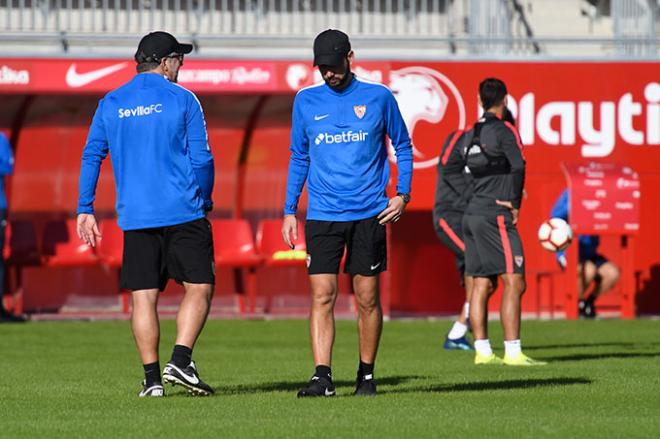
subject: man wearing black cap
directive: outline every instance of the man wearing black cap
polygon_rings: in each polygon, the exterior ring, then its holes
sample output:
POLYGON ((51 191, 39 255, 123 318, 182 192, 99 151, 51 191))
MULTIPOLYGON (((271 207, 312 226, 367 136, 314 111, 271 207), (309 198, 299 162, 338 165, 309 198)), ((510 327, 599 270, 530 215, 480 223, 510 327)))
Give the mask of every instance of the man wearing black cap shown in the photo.
POLYGON ((337 30, 326 30, 317 36, 314 42, 314 65, 318 66, 324 82, 300 90, 294 100, 291 136, 291 153, 282 232, 284 241, 293 248, 298 237, 296 213, 302 189, 306 181, 309 199, 305 229, 308 271, 311 285, 310 335, 316 370, 309 384, 298 392, 298 397, 331 396, 335 394, 331 371, 331 356, 335 333, 334 308, 337 291, 337 277, 342 256, 346 254, 344 271, 351 274, 356 300, 358 304, 359 362, 355 395, 375 395, 374 365, 382 328, 382 314, 378 290, 379 273, 386 269, 386 224, 398 221, 409 201, 412 172, 412 148, 409 135, 392 92, 383 85, 364 81, 350 72, 354 56, 347 34, 337 30), (397 158, 398 176, 397 195, 389 199, 386 192, 390 172, 386 136, 390 138, 397 158))
POLYGON ((95 246, 101 237, 94 214, 93 203, 101 162, 110 153, 115 177, 118 225, 124 230, 124 247, 120 287, 133 291, 132 329, 144 368, 145 378, 140 396, 164 396, 163 381, 184 386, 194 395, 210 395, 214 390, 201 380, 192 358, 192 349, 206 321, 215 283, 211 227, 204 214, 212 208, 211 194, 214 178, 214 167, 201 105, 193 93, 175 84, 185 54, 192 52, 192 45, 179 43, 173 36, 165 32, 152 32, 141 39, 135 56, 137 74, 128 83, 110 92, 100 101, 92 122, 82 158, 78 210, 78 236, 89 245, 95 246), (161 381, 158 351, 160 333, 157 309, 159 291, 163 291, 170 277, 183 285, 186 291, 177 316, 177 336, 171 359, 164 369, 161 381))

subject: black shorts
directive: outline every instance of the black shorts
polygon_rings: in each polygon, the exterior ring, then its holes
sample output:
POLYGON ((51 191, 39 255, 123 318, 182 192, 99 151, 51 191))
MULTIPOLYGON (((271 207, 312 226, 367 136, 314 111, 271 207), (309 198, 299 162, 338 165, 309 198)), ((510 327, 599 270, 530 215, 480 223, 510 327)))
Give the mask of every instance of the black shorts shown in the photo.
POLYGON ((462 283, 465 272, 465 246, 463 236, 462 223, 463 213, 457 212, 443 212, 437 219, 434 224, 436 233, 441 242, 446 246, 455 254, 455 260, 456 266, 461 278, 462 283))
POLYGON ((305 231, 307 251, 308 274, 319 274, 323 273, 338 274, 343 252, 346 248, 346 259, 344 272, 355 275, 356 274, 368 276, 377 274, 387 269, 386 232, 386 225, 380 225, 377 217, 362 220, 339 222, 312 220, 308 220, 305 225, 305 231))
POLYGON ((593 263, 596 267, 598 270, 603 264, 610 262, 607 258, 600 254, 594 254, 584 255, 580 251, 579 258, 579 263, 583 263, 588 261, 593 263))
POLYGON ((463 229, 465 244, 466 274, 471 276, 482 277, 511 273, 524 274, 525 270, 522 243, 516 227, 512 222, 512 217, 510 213, 494 216, 471 215, 465 214, 463 218, 463 229))
POLYGON ((163 227, 125 231, 124 236, 123 261, 121 271, 121 288, 131 290, 154 289, 164 290, 169 278, 173 279, 178 283, 215 284, 215 270, 213 240, 210 222, 205 217, 186 223, 163 227))

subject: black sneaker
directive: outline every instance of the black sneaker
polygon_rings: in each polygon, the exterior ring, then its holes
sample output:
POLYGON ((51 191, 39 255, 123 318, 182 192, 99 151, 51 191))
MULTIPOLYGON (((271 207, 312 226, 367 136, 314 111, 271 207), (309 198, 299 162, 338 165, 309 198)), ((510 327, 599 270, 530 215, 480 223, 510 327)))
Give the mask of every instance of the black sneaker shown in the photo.
POLYGON ((167 363, 163 371, 163 382, 172 384, 173 386, 178 384, 187 388, 192 395, 201 396, 207 396, 211 395, 215 392, 212 387, 202 381, 200 378, 194 362, 193 361, 186 367, 182 369, 171 363, 167 363))
POLYGON ((592 319, 596 318, 597 314, 595 305, 593 300, 586 299, 588 300, 580 300, 578 304, 579 316, 583 318, 592 319))
POLYGON ((377 393, 376 388, 376 384, 372 374, 362 377, 359 373, 356 383, 356 389, 353 395, 360 396, 375 396, 377 393))
POLYGON ((297 393, 297 397, 309 397, 334 396, 336 392, 335 391, 335 387, 330 378, 313 376, 310 381, 308 385, 297 393))
POLYGON ((161 383, 155 383, 148 386, 147 387, 146 380, 142 380, 143 390, 139 393, 138 397, 164 397, 164 389, 161 383))

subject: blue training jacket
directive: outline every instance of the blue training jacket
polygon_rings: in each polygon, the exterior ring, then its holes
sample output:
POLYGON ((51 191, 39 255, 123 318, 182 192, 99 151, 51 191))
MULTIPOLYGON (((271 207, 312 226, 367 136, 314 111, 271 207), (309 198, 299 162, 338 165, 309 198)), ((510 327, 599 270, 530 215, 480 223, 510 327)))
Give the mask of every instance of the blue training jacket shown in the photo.
POLYGON ((295 97, 293 108, 290 151, 291 150, 284 214, 295 214, 302 189, 306 180, 309 198, 307 220, 348 221, 365 219, 375 216, 388 206, 388 198, 385 191, 390 173, 386 135, 390 138, 396 154, 398 171, 397 193, 410 193, 412 173, 412 147, 409 135, 392 92, 381 84, 367 82, 354 76, 350 84, 344 90, 337 92, 323 82, 300 90, 295 97))
POLYGON ((14 162, 14 158, 10 143, 4 133, 0 133, 0 209, 7 209, 7 200, 5 192, 5 181, 4 177, 13 173, 14 162))
POLYGON ((140 73, 124 85, 110 92, 100 101, 92 122, 82 158, 78 213, 94 213, 93 204, 101 162, 110 151, 117 193, 116 206, 119 226, 124 230, 142 229, 180 224, 201 218, 212 206, 211 196, 214 180, 213 158, 208 142, 206 127, 201 104, 192 92, 155 73, 140 73))
MULTIPOLYGON (((596 235, 578 235, 579 247, 579 258, 581 261, 594 258, 597 254, 597 250, 600 243, 600 238, 596 235)), ((569 217, 568 213, 569 205, 569 190, 565 189, 557 200, 551 212, 551 217, 563 218, 567 222, 569 217)), ((565 252, 557 252, 557 258, 561 257, 565 252)))

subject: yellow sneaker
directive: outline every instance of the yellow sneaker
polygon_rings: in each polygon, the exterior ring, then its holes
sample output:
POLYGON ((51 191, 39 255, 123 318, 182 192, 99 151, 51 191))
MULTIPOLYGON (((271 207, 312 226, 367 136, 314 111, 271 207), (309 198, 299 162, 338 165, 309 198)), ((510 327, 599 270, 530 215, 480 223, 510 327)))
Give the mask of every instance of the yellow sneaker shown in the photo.
POLYGON ((474 363, 476 365, 480 365, 484 364, 491 365, 499 365, 503 364, 503 360, 495 355, 494 353, 489 356, 484 356, 477 353, 475 356, 474 363))
POLYGON ((510 357, 505 355, 503 360, 503 364, 510 366, 540 366, 548 364, 542 361, 535 360, 531 358, 520 352, 516 357, 510 357))

